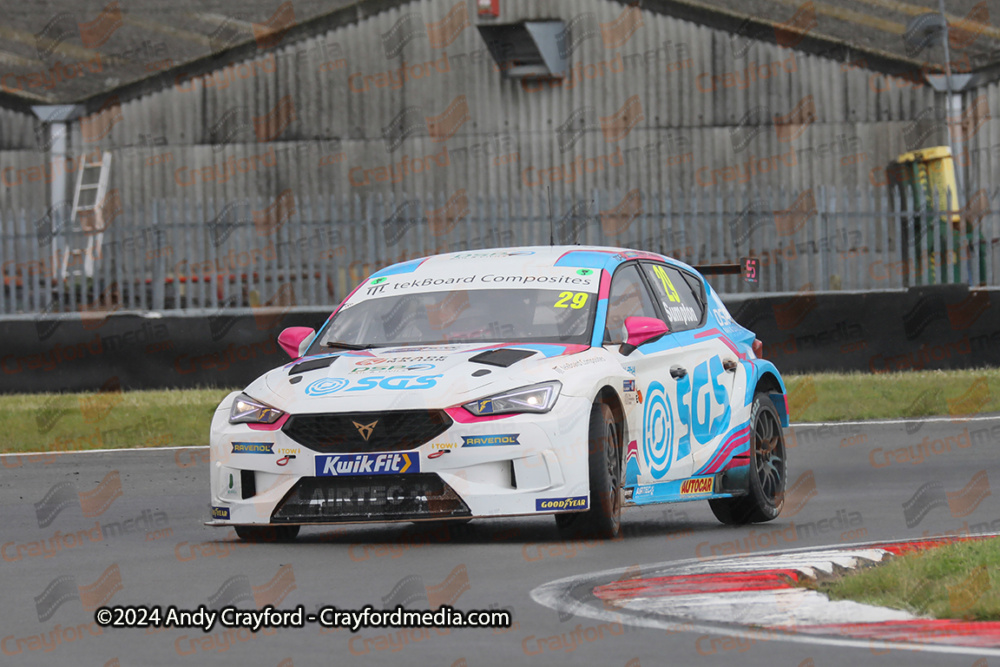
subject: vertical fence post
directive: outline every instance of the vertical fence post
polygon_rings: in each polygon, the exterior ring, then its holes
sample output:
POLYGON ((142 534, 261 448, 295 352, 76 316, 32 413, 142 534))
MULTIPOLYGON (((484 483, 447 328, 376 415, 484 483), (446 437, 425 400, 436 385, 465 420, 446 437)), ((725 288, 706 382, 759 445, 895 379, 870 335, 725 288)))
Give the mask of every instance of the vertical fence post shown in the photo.
MULTIPOLYGON (((11 312, 7 295, 8 288, 12 295, 16 289, 16 282, 7 271, 7 259, 16 259, 16 254, 8 251, 8 232, 10 216, 6 210, 0 208, 0 258, 4 259, 0 264, 0 316, 11 312)), ((54 258, 52 250, 55 246, 56 241, 55 230, 56 219, 54 217, 50 244, 49 261, 50 272, 54 264, 54 258)), ((14 264, 16 272, 16 262, 14 264)))
MULTIPOLYGON (((668 242, 666 247, 670 253, 682 254, 683 249, 687 247, 688 238, 683 229, 679 228, 677 233, 674 232, 674 191, 669 185, 665 192, 661 191, 658 194, 659 208, 660 214, 657 227, 658 231, 657 242, 661 244, 665 236, 668 242)), ((662 255, 663 250, 658 250, 662 255)))
POLYGON ((152 308, 158 311, 163 310, 164 306, 165 265, 166 261, 164 254, 167 249, 164 242, 165 238, 165 232, 163 226, 159 202, 155 200, 151 202, 151 217, 154 234, 154 243, 155 261, 152 279, 153 299, 152 308))

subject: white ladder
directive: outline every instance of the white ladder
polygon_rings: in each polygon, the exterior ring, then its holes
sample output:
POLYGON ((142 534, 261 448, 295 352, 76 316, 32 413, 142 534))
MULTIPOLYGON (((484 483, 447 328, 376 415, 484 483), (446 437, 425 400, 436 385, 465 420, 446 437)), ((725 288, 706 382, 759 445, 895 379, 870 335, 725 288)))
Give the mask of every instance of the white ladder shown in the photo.
POLYGON ((81 159, 85 160, 78 173, 73 202, 70 230, 61 259, 61 277, 82 276, 93 278, 95 263, 100 257, 103 234, 109 221, 104 219, 104 209, 111 164, 111 152, 103 151, 98 160, 91 160, 92 156, 84 155, 81 159))

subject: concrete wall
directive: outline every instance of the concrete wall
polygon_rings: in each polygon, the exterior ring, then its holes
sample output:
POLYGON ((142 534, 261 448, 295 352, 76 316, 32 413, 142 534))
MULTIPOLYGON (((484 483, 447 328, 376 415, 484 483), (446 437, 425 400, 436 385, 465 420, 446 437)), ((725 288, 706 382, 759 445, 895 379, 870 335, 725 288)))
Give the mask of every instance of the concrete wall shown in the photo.
MULTIPOLYGON (((113 378, 125 389, 216 387, 243 387, 263 372, 289 361, 274 339, 286 326, 321 326, 330 310, 264 310, 154 316, 119 314, 83 320, 79 315, 0 320, 0 339, 6 341, 0 360, 0 393, 55 391, 95 391, 113 378)), ((784 374, 823 371, 851 371, 874 372, 1000 366, 1000 292, 994 290, 969 291, 963 286, 938 286, 899 291, 770 295, 765 297, 728 296, 727 306, 737 321, 755 332, 764 345, 764 353, 784 374)))

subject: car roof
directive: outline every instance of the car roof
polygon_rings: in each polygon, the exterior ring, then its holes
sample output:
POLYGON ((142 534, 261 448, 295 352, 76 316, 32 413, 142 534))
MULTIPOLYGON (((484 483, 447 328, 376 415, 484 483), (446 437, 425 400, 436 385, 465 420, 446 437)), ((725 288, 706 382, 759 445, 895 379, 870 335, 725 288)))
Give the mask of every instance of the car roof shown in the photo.
POLYGON ((447 253, 411 260, 391 265, 373 274, 372 277, 377 277, 409 273, 437 273, 446 268, 453 270, 465 263, 475 264, 479 268, 485 262, 494 267, 502 266, 505 270, 517 272, 540 267, 564 267, 602 269, 612 273, 619 264, 634 259, 646 259, 664 262, 692 270, 688 265, 660 254, 646 251, 614 247, 569 245, 554 246, 532 246, 471 250, 447 253))

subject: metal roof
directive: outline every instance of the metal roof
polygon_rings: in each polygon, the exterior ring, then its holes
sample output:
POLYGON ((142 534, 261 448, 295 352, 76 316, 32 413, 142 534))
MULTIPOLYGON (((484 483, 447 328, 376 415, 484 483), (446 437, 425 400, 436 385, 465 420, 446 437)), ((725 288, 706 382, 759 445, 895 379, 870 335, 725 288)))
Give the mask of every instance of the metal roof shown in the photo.
MULTIPOLYGON (((931 71, 939 70, 943 64, 943 48, 914 39, 906 40, 907 32, 916 32, 923 22, 919 17, 938 11, 938 0, 644 0, 641 5, 645 9, 660 11, 732 32, 734 40, 757 39, 818 53, 863 52, 858 59, 878 69, 876 60, 895 61, 931 71)), ((946 16, 949 23, 951 55, 956 72, 978 71, 1000 63, 1000 3, 995 0, 946 0, 946 16)))
POLYGON ((287 30, 321 16, 361 4, 374 7, 384 3, 349 0, 253 0, 237 3, 220 0, 177 0, 167 3, 145 0, 56 0, 42 3, 0 0, 0 11, 4 17, 0 30, 0 88, 4 93, 39 103, 75 101, 113 91, 119 87, 155 77, 197 60, 212 59, 242 45, 266 47, 279 44, 287 34, 287 30))
MULTIPOLYGON (((4 21, 0 28, 0 88, 9 102, 54 103, 76 102, 116 93, 160 87, 186 68, 208 72, 259 48, 269 48, 404 4, 409 0, 296 0, 234 3, 221 0, 178 0, 169 4, 147 0, 54 0, 45 4, 0 0, 4 21)), ((941 47, 931 47, 918 54, 903 41, 909 20, 936 9, 937 0, 641 0, 640 8, 728 30, 735 40, 763 40, 858 61, 874 69, 922 66, 935 70, 941 61, 941 47)), ((977 70, 1000 63, 1000 29, 993 25, 1000 17, 998 0, 948 0, 949 19, 953 26, 952 49, 957 71, 977 70)))

